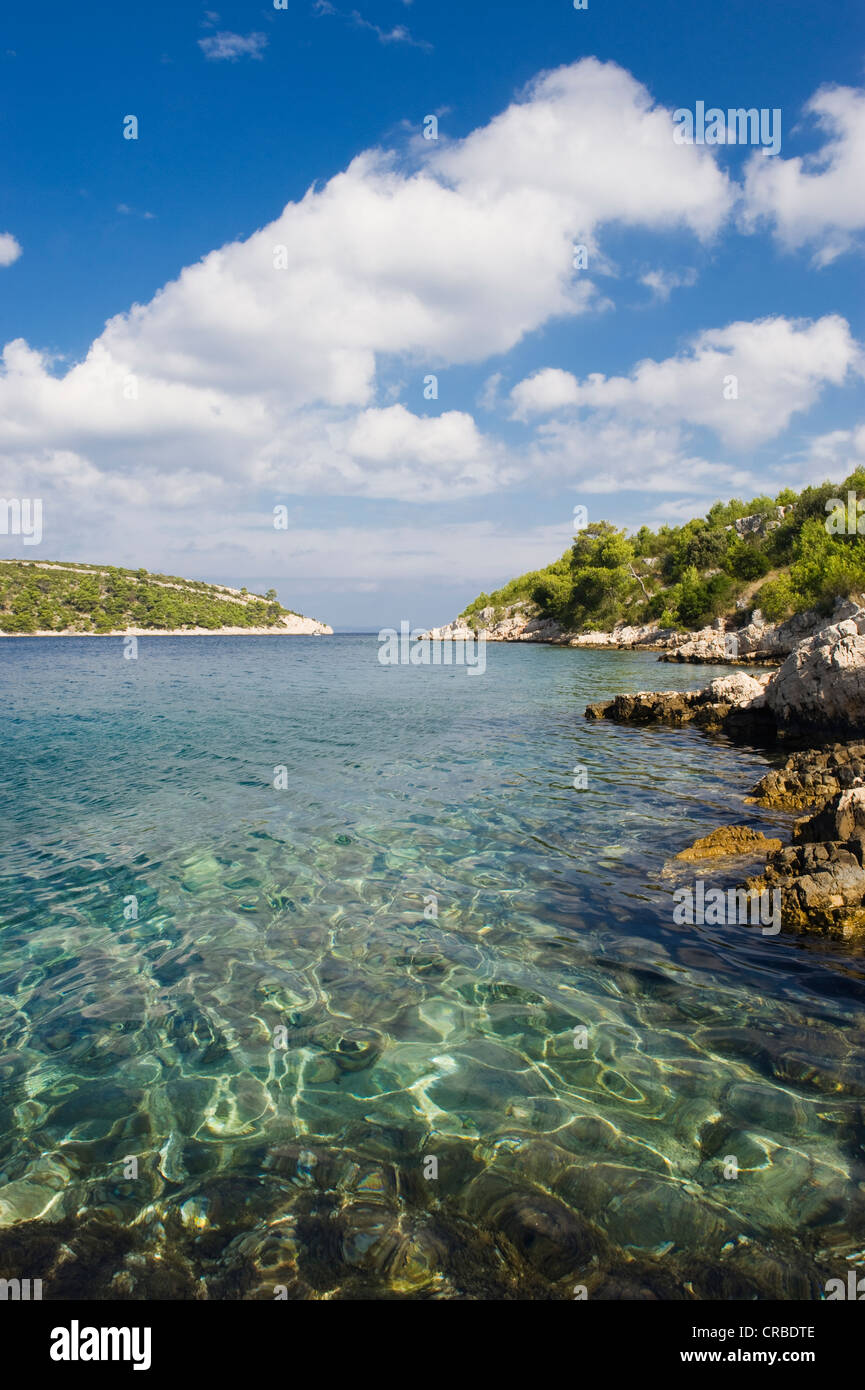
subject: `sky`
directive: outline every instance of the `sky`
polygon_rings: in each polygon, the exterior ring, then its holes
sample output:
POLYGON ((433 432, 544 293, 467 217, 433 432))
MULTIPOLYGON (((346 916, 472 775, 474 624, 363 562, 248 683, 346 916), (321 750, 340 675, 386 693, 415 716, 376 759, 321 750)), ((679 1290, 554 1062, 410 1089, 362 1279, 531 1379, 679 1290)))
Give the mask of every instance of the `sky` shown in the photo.
POLYGON ((693 8, 665 0, 533 0, 522 5, 481 0, 283 0, 206 8, 180 0, 133 7, 91 0, 84 8, 49 2, 5 11, 0 46, 0 497, 43 500, 42 543, 0 533, 2 557, 106 562, 279 593, 282 603, 343 629, 445 623, 478 594, 558 557, 572 540, 574 507, 633 530, 702 515, 713 502, 844 476, 865 460, 863 252, 865 248, 865 9, 859 0, 736 0, 693 8), (762 111, 763 126, 729 128, 698 112, 762 111))

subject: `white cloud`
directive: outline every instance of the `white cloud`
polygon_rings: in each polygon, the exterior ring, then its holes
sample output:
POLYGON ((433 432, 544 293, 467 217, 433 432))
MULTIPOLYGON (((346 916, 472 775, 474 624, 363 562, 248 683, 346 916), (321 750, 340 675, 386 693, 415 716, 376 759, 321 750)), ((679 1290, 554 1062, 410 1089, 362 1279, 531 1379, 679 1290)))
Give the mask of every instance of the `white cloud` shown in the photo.
POLYGON ((676 424, 659 424, 616 419, 594 419, 588 422, 576 420, 555 420, 541 425, 529 454, 531 477, 563 482, 587 495, 613 493, 625 490, 667 493, 680 492, 684 482, 703 496, 716 496, 753 486, 753 471, 740 465, 706 459, 692 451, 686 430, 676 424))
POLYGON ((155 216, 152 212, 148 211, 139 212, 134 208, 125 203, 117 204, 117 212, 125 216, 138 216, 145 220, 155 220, 155 216))
MULTIPOLYGON (((540 77, 503 115, 464 140, 423 152, 417 169, 405 171, 384 151, 368 151, 252 236, 213 251, 144 303, 110 320, 84 360, 59 377, 47 360, 20 341, 7 345, 0 377, 0 449, 68 450, 105 472, 221 476, 244 488, 278 481, 299 491, 408 498, 473 495, 514 477, 514 463, 460 411, 425 420, 400 405, 381 410, 380 359, 414 374, 502 354, 552 318, 586 313, 599 303, 592 281, 571 267, 574 235, 595 246, 603 221, 682 226, 706 236, 724 220, 731 198, 728 182, 705 150, 676 147, 670 139, 669 117, 628 73, 591 59, 540 77), (636 194, 633 183, 641 170, 644 188, 636 194)), ((237 57, 236 37, 221 33, 200 42, 217 45, 212 56, 237 57)))
POLYGON ((362 17, 357 11, 353 11, 351 17, 357 26, 374 32, 380 42, 384 44, 401 43, 427 51, 432 51, 432 46, 428 41, 415 39, 406 25, 399 24, 395 25, 390 30, 386 30, 362 17))
POLYGON ((777 237, 789 249, 810 245, 816 265, 825 265, 855 244, 856 234, 865 228, 865 90, 845 87, 824 87, 806 104, 805 111, 814 117, 827 139, 815 154, 787 159, 755 153, 747 165, 744 195, 744 224, 749 230, 764 222, 773 227, 777 237))
MULTIPOLYGON (((426 41, 414 38, 407 26, 400 24, 395 25, 389 30, 384 30, 378 25, 368 20, 356 10, 347 13, 340 10, 329 0, 314 0, 313 11, 322 16, 334 16, 350 22, 356 27, 367 30, 375 34, 381 44, 405 44, 428 52, 432 50, 432 45, 426 41)), ((402 0, 406 5, 410 4, 412 0, 402 0)))
POLYGON ((544 368, 520 382, 510 391, 514 417, 524 420, 534 414, 547 414, 567 406, 576 405, 579 399, 579 383, 571 373, 557 368, 544 368))
POLYGON ((477 403, 481 409, 490 413, 496 409, 499 397, 499 392, 503 378, 503 372, 494 372, 485 381, 477 399, 477 403))
POLYGON ((336 417, 328 412, 307 413, 294 429, 263 449, 255 476, 259 484, 309 493, 322 492, 419 502, 447 501, 491 492, 514 481, 517 472, 503 446, 481 434, 469 413, 452 411, 433 417, 417 416, 399 404, 336 417))
POLYGON ((239 536, 231 528, 206 539, 207 553, 218 559, 222 544, 240 543, 255 556, 260 573, 284 573, 288 562, 298 577, 317 579, 339 578, 389 584, 408 579, 453 583, 472 581, 480 588, 496 573, 508 577, 549 563, 565 550, 573 536, 568 513, 560 526, 497 525, 487 520, 460 521, 432 526, 403 524, 387 526, 321 528, 298 526, 281 533, 261 530, 239 536))
POLYGON ((810 409, 827 385, 841 385, 851 373, 863 373, 863 354, 843 317, 829 314, 816 322, 770 318, 700 332, 681 355, 658 362, 650 359, 640 362, 626 378, 592 374, 581 383, 569 373, 548 369, 518 384, 510 394, 518 414, 543 413, 566 405, 608 416, 707 427, 730 446, 747 449, 779 435, 795 413, 810 409))
POLYGON ((650 270, 640 277, 640 283, 644 284, 652 293, 655 302, 666 302, 674 289, 682 287, 692 287, 697 281, 697 271, 692 268, 687 268, 680 272, 668 271, 661 269, 650 270))
POLYGON ((244 36, 227 31, 220 31, 214 35, 210 35, 197 41, 207 59, 215 61, 224 60, 233 61, 245 56, 260 59, 268 41, 267 36, 259 32, 254 32, 244 36))
POLYGON ((778 481, 778 485, 787 484, 799 488, 807 484, 818 484, 827 480, 838 482, 858 468, 865 466, 865 421, 850 429, 838 429, 813 437, 802 450, 784 460, 771 471, 778 481))
MULTIPOLYGON (((214 555, 217 535, 241 566, 263 540, 246 519, 264 496, 332 496, 440 503, 487 495, 536 473, 550 481, 575 480, 588 492, 630 487, 661 491, 687 484, 717 494, 747 485, 747 470, 704 460, 688 433, 706 425, 732 446, 746 447, 776 434, 829 383, 840 384, 860 362, 845 321, 833 315, 810 325, 778 318, 705 331, 678 357, 639 363, 628 376, 578 378, 550 367, 514 387, 510 405, 524 419, 554 414, 520 453, 486 434, 465 409, 422 415, 396 400, 389 387, 453 365, 492 363, 480 404, 493 408, 508 368, 500 360, 528 335, 557 319, 595 312, 602 306, 590 276, 605 264, 600 245, 608 223, 713 237, 729 217, 734 191, 710 148, 674 145, 669 116, 634 78, 617 66, 590 59, 539 77, 503 114, 462 140, 422 148, 412 169, 381 150, 368 151, 252 235, 214 250, 145 302, 110 320, 82 361, 65 370, 20 339, 6 345, 0 364, 0 450, 6 475, 28 496, 42 479, 58 516, 67 502, 77 536, 94 544, 131 524, 186 537, 190 553, 214 555), (573 241, 589 246, 589 272, 573 273, 573 241), (723 377, 738 374, 739 400, 723 400, 723 377)), ((670 272, 648 272, 645 283, 658 294, 670 284, 670 272)), ((369 554, 366 539, 346 549, 346 566, 369 554)), ((519 568, 515 553, 502 543, 503 568, 519 568)), ((336 535, 326 532, 332 573, 336 535)))
POLYGON ((551 213, 584 243, 602 223, 616 221, 625 225, 658 228, 687 227, 702 238, 715 234, 727 216, 733 200, 732 186, 707 146, 676 146, 671 137, 671 112, 654 104, 646 88, 621 67, 591 58, 541 75, 530 84, 521 100, 464 140, 445 147, 433 158, 434 166, 463 190, 470 188, 487 198, 500 198, 519 189, 524 197, 545 198, 551 213))
POLYGON ((11 233, 0 233, 0 267, 5 267, 10 265, 16 261, 22 254, 22 249, 16 238, 11 233))
POLYGON ((418 418, 401 405, 394 405, 386 409, 370 409, 360 415, 353 426, 351 439, 352 451, 358 459, 376 461, 394 461, 409 455, 426 464, 445 464, 453 460, 472 461, 478 458, 481 451, 481 439, 471 415, 451 410, 437 417, 418 418))

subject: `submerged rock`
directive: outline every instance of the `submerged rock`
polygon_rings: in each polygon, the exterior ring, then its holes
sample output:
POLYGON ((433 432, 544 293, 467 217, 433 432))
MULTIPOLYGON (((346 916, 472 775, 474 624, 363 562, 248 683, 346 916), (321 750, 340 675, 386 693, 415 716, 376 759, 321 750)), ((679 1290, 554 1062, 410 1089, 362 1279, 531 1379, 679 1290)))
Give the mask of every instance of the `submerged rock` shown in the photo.
POLYGON ((58 1202, 60 1193, 54 1188, 25 1180, 17 1180, 0 1187, 0 1226, 7 1226, 45 1216, 50 1209, 58 1202))

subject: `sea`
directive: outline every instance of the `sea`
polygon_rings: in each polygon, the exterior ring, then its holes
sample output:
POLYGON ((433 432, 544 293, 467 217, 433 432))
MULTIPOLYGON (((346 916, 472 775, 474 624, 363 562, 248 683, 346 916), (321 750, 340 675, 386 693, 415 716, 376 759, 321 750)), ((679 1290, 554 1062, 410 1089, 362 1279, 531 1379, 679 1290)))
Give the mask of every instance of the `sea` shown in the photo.
POLYGON ((778 753, 685 729, 586 721, 585 705, 626 690, 699 687, 723 669, 658 664, 655 654, 491 643, 482 673, 458 666, 381 664, 377 637, 151 636, 130 645, 119 638, 4 638, 0 644, 3 776, 0 791, 0 1275, 42 1279, 45 1298, 260 1299, 815 1299, 865 1257, 865 974, 862 957, 844 942, 787 934, 742 921, 683 923, 674 911, 677 888, 737 885, 754 866, 682 863, 677 853, 718 826, 745 823, 786 840, 793 816, 744 803, 778 753))

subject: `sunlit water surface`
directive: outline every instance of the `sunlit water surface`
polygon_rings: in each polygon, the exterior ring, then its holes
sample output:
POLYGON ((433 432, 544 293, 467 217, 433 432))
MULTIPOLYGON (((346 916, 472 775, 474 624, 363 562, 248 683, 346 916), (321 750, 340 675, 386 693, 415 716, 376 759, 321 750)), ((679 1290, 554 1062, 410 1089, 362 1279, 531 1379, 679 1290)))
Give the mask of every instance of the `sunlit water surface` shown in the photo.
POLYGON ((128 661, 119 639, 4 639, 0 652, 4 715, 0 869, 0 1275, 43 1276, 46 1296, 233 1298, 444 1297, 589 1298, 816 1298, 863 1248, 863 968, 853 952, 740 927, 675 926, 673 856, 696 836, 738 820, 787 836, 791 819, 742 805, 768 756, 692 732, 585 723, 585 703, 625 690, 701 685, 719 670, 658 665, 653 655, 494 645, 482 677, 459 668, 381 667, 375 639, 149 638, 128 661))

